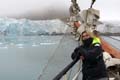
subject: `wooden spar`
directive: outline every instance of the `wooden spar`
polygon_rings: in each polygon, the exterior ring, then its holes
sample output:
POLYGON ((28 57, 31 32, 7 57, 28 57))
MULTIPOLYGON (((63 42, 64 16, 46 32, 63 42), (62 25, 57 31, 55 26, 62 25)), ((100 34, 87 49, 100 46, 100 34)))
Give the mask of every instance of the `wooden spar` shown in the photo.
POLYGON ((99 37, 101 41, 101 43, 103 50, 107 52, 111 55, 112 55, 112 57, 120 59, 120 51, 111 46, 110 44, 100 37, 99 37))

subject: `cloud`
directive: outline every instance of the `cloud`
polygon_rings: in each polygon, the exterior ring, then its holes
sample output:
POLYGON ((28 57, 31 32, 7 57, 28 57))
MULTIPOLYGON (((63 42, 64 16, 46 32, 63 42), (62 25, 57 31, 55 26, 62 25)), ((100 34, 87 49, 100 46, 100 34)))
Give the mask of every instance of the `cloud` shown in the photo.
MULTIPOLYGON (((36 19, 49 19, 58 18, 69 17, 69 12, 68 10, 71 3, 71 0, 0 0, 0 16, 5 17, 5 16, 17 18, 21 18, 36 19)), ((118 17, 120 13, 119 6, 120 8, 120 0, 96 0, 96 1, 93 7, 99 10, 100 10, 101 18, 101 20, 110 20, 108 19, 115 20, 120 20, 120 18, 118 17)), ((79 5, 81 8, 81 10, 89 8, 91 1, 92 0, 77 0, 79 5)))

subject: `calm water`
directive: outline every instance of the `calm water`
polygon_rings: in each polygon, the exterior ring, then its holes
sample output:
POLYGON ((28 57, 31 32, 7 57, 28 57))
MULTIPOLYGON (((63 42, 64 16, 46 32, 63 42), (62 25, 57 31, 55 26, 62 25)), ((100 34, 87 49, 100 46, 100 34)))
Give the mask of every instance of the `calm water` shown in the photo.
POLYGON ((64 68, 66 64, 68 64, 71 60, 70 56, 72 51, 76 47, 78 43, 75 41, 74 41, 72 36, 38 36, 34 37, 30 36, 32 37, 1 37, 0 40, 0 80, 40 80, 52 80, 52 79, 56 74, 57 73, 64 68), (43 76, 40 76, 41 75, 43 76))

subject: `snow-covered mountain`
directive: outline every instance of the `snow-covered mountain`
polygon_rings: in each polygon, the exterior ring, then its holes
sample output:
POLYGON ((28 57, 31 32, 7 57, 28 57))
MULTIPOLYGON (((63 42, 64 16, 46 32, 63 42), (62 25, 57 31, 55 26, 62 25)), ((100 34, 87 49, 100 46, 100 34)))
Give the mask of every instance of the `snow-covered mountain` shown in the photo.
POLYGON ((101 24, 97 26, 97 30, 101 32, 102 33, 120 33, 120 21, 103 21, 102 24, 101 24))

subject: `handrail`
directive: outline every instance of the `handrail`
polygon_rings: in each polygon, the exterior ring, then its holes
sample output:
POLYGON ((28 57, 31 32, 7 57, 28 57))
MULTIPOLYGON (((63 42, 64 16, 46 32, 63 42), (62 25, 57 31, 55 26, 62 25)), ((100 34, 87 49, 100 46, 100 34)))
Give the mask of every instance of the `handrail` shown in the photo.
POLYGON ((63 77, 61 76, 64 76, 69 70, 70 69, 76 64, 79 59, 74 59, 71 63, 66 66, 58 75, 55 75, 57 76, 52 79, 55 80, 59 80, 63 77))

